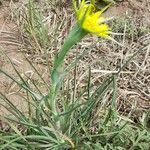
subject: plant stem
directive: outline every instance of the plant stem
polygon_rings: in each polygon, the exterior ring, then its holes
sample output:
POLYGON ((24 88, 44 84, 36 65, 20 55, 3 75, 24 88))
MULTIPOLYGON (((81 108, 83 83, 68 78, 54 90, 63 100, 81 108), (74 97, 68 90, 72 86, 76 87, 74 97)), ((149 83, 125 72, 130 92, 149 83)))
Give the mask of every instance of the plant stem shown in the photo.
POLYGON ((87 33, 87 32, 82 29, 77 23, 70 32, 64 43, 64 44, 58 55, 55 57, 53 71, 52 69, 51 77, 52 85, 50 91, 49 100, 48 104, 49 103, 51 110, 54 116, 54 118, 58 115, 57 106, 57 104, 56 97, 62 81, 62 74, 61 70, 65 57, 67 54, 67 53, 73 45, 80 41, 87 33))

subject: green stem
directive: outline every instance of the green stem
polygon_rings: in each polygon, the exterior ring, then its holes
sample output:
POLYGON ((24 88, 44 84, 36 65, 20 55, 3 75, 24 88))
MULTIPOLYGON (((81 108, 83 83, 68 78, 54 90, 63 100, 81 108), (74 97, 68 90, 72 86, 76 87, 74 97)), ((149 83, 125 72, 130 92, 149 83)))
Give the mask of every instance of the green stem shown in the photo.
POLYGON ((64 43, 64 44, 58 55, 55 57, 54 66, 51 76, 51 77, 53 84, 57 84, 58 83, 60 78, 59 78, 61 74, 60 75, 60 70, 62 65, 64 61, 64 59, 67 53, 73 45, 80 41, 87 33, 86 31, 81 28, 77 23, 70 32, 64 43))
POLYGON ((51 92, 50 95, 50 105, 52 112, 54 116, 57 116, 57 112, 56 101, 56 95, 57 91, 56 93, 56 87, 52 85, 51 91, 49 92, 51 92))
POLYGON ((61 84, 62 78, 61 68, 63 64, 65 57, 67 54, 67 53, 73 45, 80 41, 87 33, 87 32, 82 29, 77 23, 70 32, 64 43, 64 44, 58 55, 55 57, 53 71, 52 69, 51 77, 52 85, 50 91, 50 95, 49 104, 52 111, 55 117, 58 115, 56 100, 56 97, 61 84))

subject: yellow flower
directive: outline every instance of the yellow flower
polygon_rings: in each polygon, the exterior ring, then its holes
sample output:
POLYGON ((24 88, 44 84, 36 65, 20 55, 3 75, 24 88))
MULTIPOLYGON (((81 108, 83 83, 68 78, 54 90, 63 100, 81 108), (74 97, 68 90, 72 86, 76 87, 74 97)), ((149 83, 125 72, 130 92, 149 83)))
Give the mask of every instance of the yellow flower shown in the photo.
POLYGON ((82 0, 80 4, 79 3, 79 7, 78 8, 75 0, 74 1, 74 7, 76 12, 77 20, 81 27, 85 30, 96 35, 104 38, 108 38, 109 36, 109 34, 111 30, 107 24, 105 23, 106 21, 106 19, 100 15, 110 6, 105 7, 104 9, 100 11, 96 11, 96 9, 94 5, 90 2, 89 3, 84 0, 82 0))

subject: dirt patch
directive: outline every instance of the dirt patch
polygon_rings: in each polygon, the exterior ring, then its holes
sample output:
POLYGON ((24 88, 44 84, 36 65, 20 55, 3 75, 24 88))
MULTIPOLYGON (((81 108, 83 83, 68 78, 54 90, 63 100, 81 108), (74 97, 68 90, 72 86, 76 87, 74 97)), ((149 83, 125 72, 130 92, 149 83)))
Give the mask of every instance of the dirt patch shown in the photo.
MULTIPOLYGON (((22 77, 29 76, 34 76, 34 70, 26 60, 22 49, 24 48, 21 36, 22 36, 20 30, 17 25, 17 23, 13 20, 11 15, 12 15, 11 9, 9 6, 10 3, 7 1, 3 1, 3 3, 0 7, 0 53, 1 51, 0 60, 0 68, 5 71, 9 74, 14 78, 18 79, 18 76, 14 70, 10 62, 6 57, 5 54, 9 57, 12 63, 22 76, 22 77)), ((22 89, 15 85, 17 84, 4 75, 0 73, 0 92, 1 92, 6 95, 15 106, 24 112, 26 112, 27 104, 27 102, 22 99, 21 96, 18 96, 18 92, 22 89)), ((37 69, 43 74, 47 71, 45 67, 45 66, 39 64, 35 64, 37 69)), ((0 115, 9 113, 8 112, 8 111, 0 106, 0 115)), ((35 75, 35 80, 36 82, 37 78, 35 75)), ((21 92, 23 97, 24 93, 22 92, 21 92)))
POLYGON ((123 1, 117 3, 117 4, 110 8, 106 14, 110 16, 122 16, 126 14, 127 14, 131 16, 134 21, 135 19, 137 24, 141 24, 141 25, 149 27, 150 25, 150 4, 149 0, 139 0, 141 1, 133 0, 125 0, 123 1))

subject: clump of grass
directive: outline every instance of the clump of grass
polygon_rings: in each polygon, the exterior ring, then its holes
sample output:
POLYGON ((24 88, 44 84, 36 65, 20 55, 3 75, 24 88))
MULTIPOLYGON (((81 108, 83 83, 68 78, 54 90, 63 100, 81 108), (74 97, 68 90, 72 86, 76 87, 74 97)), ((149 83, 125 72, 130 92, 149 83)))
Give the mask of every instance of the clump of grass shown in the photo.
MULTIPOLYGON (((78 60, 84 56, 85 50, 81 55, 76 57, 75 61, 71 63, 69 67, 65 69, 65 73, 61 70, 57 70, 62 61, 60 56, 56 57, 56 61, 51 76, 53 81, 46 81, 33 64, 26 58, 31 67, 37 75, 42 85, 45 85, 46 92, 43 94, 40 84, 38 84, 31 78, 27 76, 23 78, 9 57, 5 56, 11 64, 17 74, 18 78, 12 76, 4 70, 0 69, 0 73, 5 75, 19 86, 21 90, 15 94, 19 96, 21 101, 27 101, 28 104, 26 113, 23 112, 16 106, 12 102, 4 93, 0 93, 0 100, 5 102, 1 104, 6 110, 10 112, 11 116, 1 116, 2 121, 6 123, 9 127, 9 130, 1 130, 0 143, 0 149, 24 149, 66 150, 73 149, 82 150, 88 150, 99 149, 103 150, 108 149, 112 150, 129 149, 142 150, 149 149, 150 135, 148 124, 150 113, 147 113, 140 123, 136 123, 128 118, 119 114, 116 107, 117 78, 122 68, 118 72, 111 74, 106 78, 105 78, 101 84, 96 86, 92 84, 91 80, 92 76, 90 66, 87 72, 88 72, 86 76, 87 82, 84 89, 80 90, 76 94, 77 90, 76 81, 78 80, 75 71, 73 75, 73 84, 66 83, 66 74, 73 68, 77 69, 78 60), (53 91, 53 85, 58 82, 59 86, 59 89, 53 91), (49 102, 55 99, 54 112, 49 102), (110 93, 110 97, 106 99, 107 93, 110 93), (51 93, 56 92, 58 93, 51 93)), ((46 33, 39 33, 34 25, 35 21, 32 12, 29 21, 32 21, 29 27, 29 36, 33 37, 32 32, 37 33, 35 37, 41 38, 40 35, 46 33)), ((92 46, 89 46, 85 51, 90 51, 92 46)), ((29 1, 28 6, 32 7, 32 1, 29 1)), ((133 58, 132 56, 129 60, 133 58)), ((49 66, 47 66, 48 70, 49 66)))
MULTIPOLYGON (((8 116, 2 117, 3 122, 6 122, 10 129, 5 131, 6 130, 1 130, 1 149, 68 149, 99 149, 140 149, 142 150, 149 149, 149 143, 150 139, 149 132, 147 126, 149 114, 143 118, 143 122, 136 124, 131 120, 118 114, 115 107, 115 90, 116 82, 114 74, 108 78, 100 85, 95 89, 93 89, 91 83, 90 84, 91 76, 90 70, 89 68, 88 81, 85 91, 81 92, 79 97, 73 98, 74 92, 73 90, 70 94, 70 91, 66 92, 60 91, 58 98, 59 108, 60 112, 55 121, 53 119, 51 110, 47 109, 43 104, 45 100, 48 100, 48 95, 42 95, 40 92, 36 93, 33 92, 30 85, 18 74, 20 82, 15 79, 7 73, 2 70, 1 69, 1 73, 3 73, 17 83, 27 95, 26 96, 20 95, 20 100, 26 100, 30 107, 28 107, 27 113, 21 112, 6 96, 1 93, 0 99, 6 103, 1 105, 8 110, 12 116, 8 116), (108 90, 112 90, 112 101, 106 101, 102 98, 108 90), (59 123, 59 129, 58 126, 58 121, 59 123)), ((15 66, 13 66, 17 73, 18 72, 15 68, 15 66)), ((35 70, 34 66, 31 67, 35 70)), ((41 80, 43 78, 40 76, 41 80)))
POLYGON ((140 36, 144 35, 144 34, 149 32, 149 28, 145 26, 142 26, 138 25, 138 24, 135 19, 128 14, 125 15, 117 18, 112 21, 112 26, 113 30, 117 33, 124 33, 124 31, 125 29, 127 34, 126 36, 128 37, 125 37, 131 40, 131 41, 135 40, 136 41, 140 36))
POLYGON ((27 33, 27 37, 29 38, 29 42, 31 40, 30 44, 34 43, 35 44, 31 46, 35 48, 33 50, 35 49, 36 53, 44 53, 47 48, 48 48, 49 44, 48 28, 47 27, 44 23, 43 21, 44 19, 41 8, 39 8, 33 0, 28 0, 26 13, 25 22, 24 29, 25 27, 25 33, 27 33))

